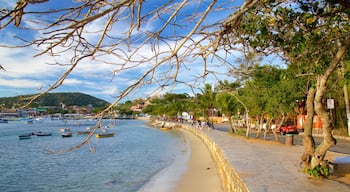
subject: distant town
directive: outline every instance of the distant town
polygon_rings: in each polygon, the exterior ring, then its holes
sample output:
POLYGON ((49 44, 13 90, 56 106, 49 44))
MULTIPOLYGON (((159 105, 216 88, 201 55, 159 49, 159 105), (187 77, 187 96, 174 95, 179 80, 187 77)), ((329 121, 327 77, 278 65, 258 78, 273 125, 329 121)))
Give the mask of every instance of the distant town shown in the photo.
MULTIPOLYGON (((24 102, 20 100, 22 96, 6 98, 0 98, 0 119, 10 120, 19 120, 33 118, 50 118, 54 120, 61 119, 92 119, 107 106, 111 103, 109 103, 86 94, 78 93, 50 93, 34 102, 26 108, 22 108, 24 102)), ((115 110, 104 118, 132 119, 141 114, 141 112, 144 106, 144 101, 138 98, 137 102, 127 102, 112 109, 115 110)))

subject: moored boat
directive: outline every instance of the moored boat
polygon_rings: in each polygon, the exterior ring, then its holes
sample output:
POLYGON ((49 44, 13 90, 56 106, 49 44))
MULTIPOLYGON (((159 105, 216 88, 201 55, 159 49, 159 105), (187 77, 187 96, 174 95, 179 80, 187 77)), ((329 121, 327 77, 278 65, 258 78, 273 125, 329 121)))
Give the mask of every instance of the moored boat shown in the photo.
POLYGON ((90 131, 78 131, 77 134, 79 135, 83 135, 86 134, 84 135, 89 134, 92 132, 90 131))
POLYGON ((70 128, 64 128, 61 134, 62 137, 72 137, 73 133, 70 128))
POLYGON ((115 133, 116 132, 111 132, 113 133, 99 133, 94 136, 97 138, 103 138, 114 137, 115 133))
POLYGON ((0 123, 8 123, 8 120, 6 119, 0 119, 0 123))
POLYGON ((161 127, 160 130, 172 130, 172 127, 161 127))
POLYGON ((42 132, 41 131, 33 133, 33 135, 40 136, 52 136, 52 133, 48 132, 42 132))
POLYGON ((22 134, 17 137, 21 140, 24 139, 31 139, 32 133, 24 133, 26 134, 22 134))
POLYGON ((32 119, 28 119, 28 121, 27 119, 25 123, 28 124, 33 124, 34 122, 34 120, 32 119))

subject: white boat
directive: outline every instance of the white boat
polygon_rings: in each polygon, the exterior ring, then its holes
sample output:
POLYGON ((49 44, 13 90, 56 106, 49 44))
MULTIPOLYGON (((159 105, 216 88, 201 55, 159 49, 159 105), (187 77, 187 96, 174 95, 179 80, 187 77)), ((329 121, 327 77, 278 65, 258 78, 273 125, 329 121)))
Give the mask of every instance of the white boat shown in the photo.
POLYGON ((62 131, 61 136, 64 137, 72 137, 73 133, 70 128, 64 128, 62 131))

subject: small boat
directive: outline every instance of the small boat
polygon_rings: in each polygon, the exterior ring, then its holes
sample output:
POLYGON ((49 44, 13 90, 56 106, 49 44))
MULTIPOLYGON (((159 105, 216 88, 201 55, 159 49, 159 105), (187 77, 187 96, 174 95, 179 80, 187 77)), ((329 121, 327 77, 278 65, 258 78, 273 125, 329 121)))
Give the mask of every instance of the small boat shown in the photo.
POLYGON ((8 120, 6 119, 0 119, 0 123, 8 123, 8 120))
POLYGON ((24 133, 26 134, 22 134, 17 137, 21 140, 24 139, 31 139, 32 133, 24 133))
POLYGON ((83 135, 86 134, 84 135, 89 134, 92 132, 90 131, 78 131, 77 134, 79 135, 83 135))
POLYGON ((111 132, 113 133, 100 133, 95 135, 96 138, 103 138, 114 137, 115 133, 116 132, 111 132))
POLYGON ((33 124, 34 122, 34 120, 32 119, 28 119, 26 122, 26 124, 33 124))
POLYGON ((62 137, 72 137, 73 133, 70 128, 64 128, 61 134, 62 137))
POLYGON ((33 133, 33 135, 40 136, 52 136, 52 133, 48 132, 42 132, 41 131, 33 133))
POLYGON ((161 127, 160 130, 172 130, 172 127, 161 127))

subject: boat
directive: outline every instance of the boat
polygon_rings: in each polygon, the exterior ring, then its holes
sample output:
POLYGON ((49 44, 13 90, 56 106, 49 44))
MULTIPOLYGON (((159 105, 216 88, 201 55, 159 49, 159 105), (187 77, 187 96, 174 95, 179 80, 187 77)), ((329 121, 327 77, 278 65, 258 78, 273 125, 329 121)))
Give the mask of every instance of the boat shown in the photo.
POLYGON ((33 124, 34 122, 34 120, 32 119, 30 119, 26 121, 26 124, 33 124))
POLYGON ((160 130, 172 130, 172 127, 161 127, 160 130))
POLYGON ((116 132, 111 132, 113 133, 99 133, 94 136, 97 138, 103 138, 114 137, 115 133, 116 132))
POLYGON ((31 139, 32 133, 24 133, 26 134, 22 134, 17 137, 21 140, 24 139, 31 139))
POLYGON ((72 137, 73 133, 70 128, 64 128, 61 134, 62 137, 72 137))
POLYGON ((0 123, 8 123, 8 120, 6 119, 0 119, 0 123))
POLYGON ((41 131, 33 133, 33 135, 40 136, 52 136, 52 133, 48 132, 42 132, 41 131))
POLYGON ((83 135, 86 134, 84 135, 89 134, 92 132, 90 131, 78 131, 77 134, 79 135, 83 135))

